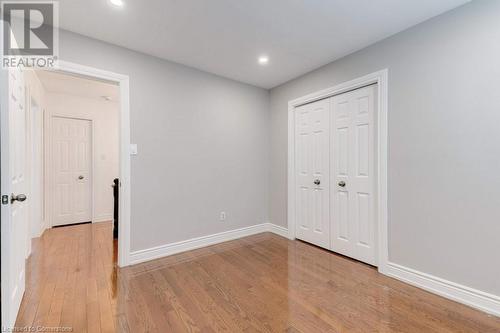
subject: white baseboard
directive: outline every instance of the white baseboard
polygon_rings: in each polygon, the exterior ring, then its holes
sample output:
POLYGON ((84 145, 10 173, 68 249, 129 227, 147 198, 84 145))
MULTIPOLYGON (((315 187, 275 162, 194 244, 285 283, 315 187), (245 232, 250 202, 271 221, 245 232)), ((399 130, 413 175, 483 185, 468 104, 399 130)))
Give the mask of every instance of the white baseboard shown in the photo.
POLYGON ((272 232, 284 237, 287 237, 288 233, 287 229, 270 223, 264 223, 256 225, 219 233, 195 238, 183 241, 172 243, 151 248, 132 252, 130 254, 130 264, 132 265, 151 260, 187 251, 236 239, 264 232, 272 232))
POLYGON ((39 228, 35 233, 31 235, 31 238, 37 238, 41 237, 46 228, 44 221, 42 221, 39 226, 39 228))
POLYGON ((107 222, 112 221, 113 219, 113 215, 103 215, 95 217, 92 219, 92 223, 107 222))
POLYGON ((381 272, 386 275, 444 297, 458 302, 478 309, 493 315, 500 316, 500 297, 440 278, 421 272, 393 263, 388 263, 381 272))
POLYGON ((281 236, 287 238, 289 237, 288 230, 287 228, 277 225, 270 223, 266 223, 268 226, 268 231, 281 236))

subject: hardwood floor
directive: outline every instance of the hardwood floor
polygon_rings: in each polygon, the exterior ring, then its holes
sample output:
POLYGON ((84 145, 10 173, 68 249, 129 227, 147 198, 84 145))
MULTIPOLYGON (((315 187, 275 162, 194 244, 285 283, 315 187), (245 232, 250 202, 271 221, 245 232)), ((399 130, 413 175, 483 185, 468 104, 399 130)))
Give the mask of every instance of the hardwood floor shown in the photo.
POLYGON ((111 223, 100 223, 47 230, 43 237, 35 242, 33 254, 28 263, 27 287, 16 325, 20 327, 30 326, 71 327, 73 332, 346 332, 500 332, 500 319, 410 286, 379 274, 374 268, 299 241, 292 241, 267 233, 180 254, 123 269, 116 269, 116 248, 112 240, 111 223))

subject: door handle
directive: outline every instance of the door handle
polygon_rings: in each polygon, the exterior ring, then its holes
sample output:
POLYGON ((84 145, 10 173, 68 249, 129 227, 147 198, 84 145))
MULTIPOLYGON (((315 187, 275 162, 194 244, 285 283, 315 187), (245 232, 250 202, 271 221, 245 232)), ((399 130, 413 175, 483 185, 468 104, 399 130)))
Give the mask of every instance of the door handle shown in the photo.
POLYGON ((84 177, 85 176, 81 175, 77 178, 80 180, 84 179, 84 177))
POLYGON ((338 181, 338 186, 343 187, 347 186, 346 185, 345 181, 340 181, 339 183, 338 181))
POLYGON ((17 201, 22 202, 26 200, 27 198, 25 194, 19 194, 17 195, 11 194, 11 204, 15 201, 17 201))
POLYGON ((317 180, 314 180, 314 184, 316 185, 320 185, 320 183, 321 183, 319 179, 315 179, 317 180))

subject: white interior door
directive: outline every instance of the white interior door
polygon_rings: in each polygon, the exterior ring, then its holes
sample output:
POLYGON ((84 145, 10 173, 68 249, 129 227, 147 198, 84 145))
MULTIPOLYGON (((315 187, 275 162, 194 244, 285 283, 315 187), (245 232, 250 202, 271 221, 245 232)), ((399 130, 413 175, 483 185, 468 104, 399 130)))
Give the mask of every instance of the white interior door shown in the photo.
POLYGON ((26 240, 28 236, 27 222, 26 192, 28 188, 26 173, 26 157, 27 151, 26 142, 27 128, 26 117, 25 88, 22 72, 17 69, 2 70, 2 97, 7 103, 2 103, 2 171, 2 314, 3 327, 13 327, 25 288, 25 268, 26 240))
POLYGON ((296 171, 296 237, 322 247, 329 247, 330 239, 329 196, 329 134, 330 100, 327 99, 304 105, 295 109, 296 171))
POLYGON ((332 140, 331 144, 332 172, 332 230, 331 249, 345 255, 373 265, 376 265, 375 208, 374 196, 375 190, 375 136, 375 129, 374 122, 376 102, 376 84, 332 97, 332 140))
POLYGON ((52 165, 54 173, 53 178, 53 212, 52 225, 54 226, 88 222, 92 220, 92 193, 91 189, 92 185, 91 175, 92 157, 92 136, 91 121, 87 120, 59 117, 52 117, 52 139, 53 143, 52 154, 52 165))

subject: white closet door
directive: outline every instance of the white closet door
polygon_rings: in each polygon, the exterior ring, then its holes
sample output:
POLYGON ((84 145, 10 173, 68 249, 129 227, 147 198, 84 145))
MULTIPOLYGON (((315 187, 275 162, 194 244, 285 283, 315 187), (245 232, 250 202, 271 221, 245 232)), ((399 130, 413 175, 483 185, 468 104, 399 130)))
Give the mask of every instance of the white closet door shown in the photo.
POLYGON ((296 171, 296 237, 319 246, 328 248, 330 243, 329 196, 329 128, 330 100, 326 99, 295 108, 296 161, 295 159, 296 171))
POLYGON ((375 130, 374 124, 376 84, 339 95, 332 98, 332 139, 331 143, 332 173, 332 230, 331 249, 345 255, 367 263, 375 265, 376 260, 374 196, 375 172, 374 168, 375 130))
POLYGON ((91 122, 87 120, 74 119, 58 117, 54 117, 52 122, 53 134, 53 157, 54 177, 53 188, 54 190, 53 203, 54 208, 52 225, 61 225, 88 222, 92 220, 91 173, 91 163, 92 155, 91 146, 92 142, 91 137, 91 122))

